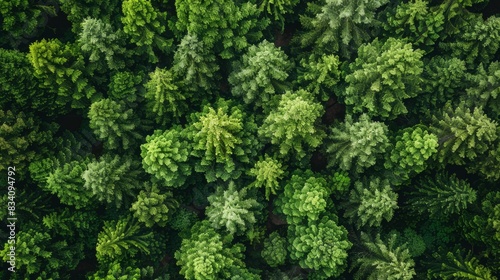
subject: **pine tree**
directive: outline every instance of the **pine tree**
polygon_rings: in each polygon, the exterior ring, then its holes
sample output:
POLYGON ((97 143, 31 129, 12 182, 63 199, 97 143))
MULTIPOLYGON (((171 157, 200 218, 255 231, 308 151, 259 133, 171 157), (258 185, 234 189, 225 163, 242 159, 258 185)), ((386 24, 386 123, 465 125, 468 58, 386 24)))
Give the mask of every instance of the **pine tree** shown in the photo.
POLYGON ((488 115, 497 120, 500 120, 500 98, 499 100, 500 92, 500 62, 493 62, 487 67, 483 64, 478 65, 476 74, 468 75, 467 80, 469 86, 466 90, 468 96, 473 102, 472 106, 474 105, 483 107, 488 115))
POLYGON ((352 112, 357 113, 365 112, 370 116, 378 116, 384 119, 391 120, 402 114, 409 112, 403 102, 406 99, 414 97, 421 91, 421 84, 422 80, 421 75, 423 71, 423 63, 421 59, 423 55, 423 51, 413 48, 412 44, 400 39, 389 38, 386 42, 379 41, 377 37, 372 43, 361 45, 358 50, 358 56, 355 61, 349 65, 350 72, 345 79, 349 86, 341 94, 343 97, 346 105, 352 106, 352 112))
POLYGON ((388 236, 387 240, 382 240, 378 234, 373 240, 369 235, 363 232, 361 234, 361 238, 364 247, 364 251, 358 254, 354 261, 352 269, 358 267, 358 270, 355 275, 355 279, 361 279, 376 280, 374 279, 403 280, 412 279, 415 274, 414 263, 406 246, 397 246, 397 235, 395 234, 388 236))
POLYGON ((151 227, 156 224, 162 227, 166 226, 172 212, 179 206, 179 202, 173 198, 172 192, 159 193, 160 192, 157 186, 153 185, 154 186, 149 186, 138 194, 136 202, 133 203, 130 209, 133 213, 134 217, 140 222, 144 223, 147 227, 151 227))
POLYGON ((342 170, 347 171, 351 170, 360 173, 365 169, 374 165, 376 162, 378 155, 383 153, 389 145, 389 141, 387 136, 388 132, 387 126, 381 122, 371 121, 367 114, 362 114, 356 123, 350 115, 346 116, 345 122, 337 126, 332 128, 327 144, 327 152, 331 158, 328 166, 339 166, 342 170))
POLYGON ((205 212, 209 220, 214 228, 218 229, 222 228, 232 234, 241 234, 251 229, 256 222, 254 212, 260 208, 262 208, 254 198, 247 198, 247 189, 236 190, 234 182, 230 180, 227 190, 219 186, 214 194, 208 197, 210 205, 206 208, 205 212))
POLYGON ((277 195, 276 191, 280 188, 279 181, 283 178, 286 173, 281 162, 274 158, 270 157, 266 154, 264 158, 260 158, 260 160, 256 162, 253 168, 249 170, 248 174, 253 177, 255 177, 255 181, 249 186, 258 188, 265 187, 265 191, 266 199, 269 200, 271 194, 277 195))
POLYGON ((307 58, 300 59, 300 66, 297 71, 297 85, 302 88, 312 93, 320 99, 320 100, 325 101, 330 97, 332 92, 336 89, 335 87, 340 80, 341 74, 340 66, 341 62, 337 55, 318 55, 312 54, 307 58))
POLYGON ((447 252, 446 254, 434 253, 433 256, 435 259, 430 265, 431 268, 428 271, 428 275, 429 279, 466 279, 477 280, 475 279, 493 280, 497 279, 488 268, 480 264, 478 260, 473 256, 471 252, 467 252, 464 257, 463 250, 458 249, 453 252, 447 252))
POLYGON ((440 172, 433 176, 429 176, 425 177, 418 182, 417 190, 411 193, 411 197, 409 201, 410 207, 415 211, 419 213, 428 213, 430 217, 438 216, 442 216, 446 217, 452 214, 461 214, 468 206, 476 201, 476 190, 473 189, 467 181, 458 179, 454 174, 450 175, 445 172, 440 172))

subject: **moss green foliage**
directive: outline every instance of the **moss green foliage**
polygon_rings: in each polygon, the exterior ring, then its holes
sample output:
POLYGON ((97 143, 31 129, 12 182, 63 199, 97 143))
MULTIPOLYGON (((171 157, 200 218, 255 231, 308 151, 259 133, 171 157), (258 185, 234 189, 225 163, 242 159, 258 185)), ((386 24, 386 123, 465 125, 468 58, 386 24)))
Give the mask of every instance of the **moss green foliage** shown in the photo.
POLYGON ((208 182, 212 182, 219 178, 225 181, 232 179, 237 179, 243 171, 240 166, 243 163, 248 163, 251 157, 256 155, 257 142, 255 134, 256 130, 256 125, 253 121, 252 117, 245 113, 240 106, 236 106, 231 102, 221 99, 212 106, 208 105, 204 106, 202 112, 193 114, 190 118, 194 121, 188 129, 193 145, 192 155, 199 159, 195 166, 195 171, 204 173, 208 182))
POLYGON ((374 239, 362 231, 361 238, 363 246, 363 252, 359 253, 353 264, 353 268, 357 267, 358 269, 355 275, 355 279, 390 279, 394 280, 399 279, 413 279, 416 273, 414 267, 415 263, 411 257, 409 250, 407 249, 405 245, 397 246, 397 234, 389 235, 386 240, 382 240, 378 234, 374 239))
POLYGON ((300 36, 300 42, 302 46, 313 46, 318 49, 327 53, 340 53, 343 57, 348 57, 364 42, 368 41, 371 36, 371 30, 377 22, 375 18, 375 11, 382 6, 386 4, 389 0, 378 0, 374 1, 366 0, 324 0, 318 4, 314 2, 308 3, 307 11, 306 15, 302 15, 300 19, 301 23, 307 31, 300 36))
POLYGON ((388 132, 388 128, 384 123, 370 120, 367 114, 362 114, 356 123, 349 114, 346 118, 344 122, 336 126, 332 127, 331 132, 328 138, 327 147, 327 152, 330 156, 329 166, 339 166, 343 171, 350 171, 361 172, 365 169, 374 165, 379 155, 384 152, 389 145, 389 140, 387 136, 388 132))
POLYGON ((82 55, 78 53, 76 46, 73 44, 63 44, 59 39, 43 40, 30 44, 28 58, 34 69, 34 75, 43 82, 43 86, 57 94, 56 104, 60 106, 65 106, 69 105, 72 108, 83 108, 88 106, 92 101, 97 99, 99 95, 89 81, 85 74, 86 71, 82 55))
POLYGON ((306 58, 301 59, 300 63, 300 67, 298 70, 297 83, 305 85, 304 89, 320 97, 320 99, 324 101, 328 99, 337 84, 340 80, 341 72, 339 68, 341 63, 340 58, 336 55, 326 55, 318 56, 313 54, 306 58))
POLYGON ((145 190, 140 192, 137 197, 137 201, 133 203, 130 209, 133 213, 135 218, 146 225, 147 227, 151 227, 156 224, 160 226, 165 226, 171 214, 180 204, 173 198, 173 194, 170 192, 160 193, 160 192, 157 186, 153 185, 145 190))
POLYGON ((473 256, 471 252, 464 254, 463 250, 458 249, 454 251, 441 254, 437 253, 433 254, 435 260, 428 272, 429 279, 479 279, 492 280, 497 279, 488 268, 480 264, 478 259, 473 256))
POLYGON ((339 226, 335 221, 325 217, 315 222, 311 222, 307 225, 300 225, 294 226, 289 229, 289 250, 291 259, 297 260, 302 268, 312 269, 318 272, 319 279, 327 279, 330 277, 336 277, 342 273, 347 266, 347 251, 351 248, 352 244, 347 238, 347 231, 343 226, 339 226))
POLYGON ((255 199, 247 198, 247 189, 236 190, 234 182, 230 181, 227 190, 222 187, 218 187, 215 193, 208 197, 208 200, 210 204, 206 209, 206 214, 213 227, 217 229, 223 228, 231 234, 242 233, 253 227, 253 225, 256 221, 254 211, 259 207, 259 203, 255 199))
POLYGON ((280 187, 280 180, 284 178, 285 172, 284 167, 280 161, 274 158, 270 157, 266 153, 265 157, 256 162, 253 168, 249 170, 248 174, 253 177, 255 177, 255 181, 250 186, 258 188, 264 187, 265 191, 266 199, 269 200, 271 194, 276 195, 278 190, 280 187))
POLYGON ((174 58, 172 71, 177 78, 183 81, 183 86, 193 92, 209 91, 215 88, 215 81, 219 78, 217 74, 219 66, 216 62, 216 58, 214 54, 209 51, 205 46, 204 42, 199 40, 197 35, 188 34, 183 37, 174 54, 174 58))
POLYGON ((96 136, 104 142, 106 147, 110 149, 114 149, 121 148, 125 150, 134 146, 141 137, 141 136, 138 132, 140 124, 138 119, 135 118, 133 110, 128 108, 123 102, 118 102, 111 99, 102 99, 91 104, 88 116, 90 120, 89 126, 94 132, 96 136))
POLYGON ((237 3, 231 0, 224 1, 220 0, 200 1, 175 0, 175 3, 178 19, 175 25, 179 31, 195 35, 202 41, 206 48, 212 49, 214 53, 225 59, 231 58, 237 53, 248 47, 252 43, 258 40, 262 37, 262 30, 269 24, 268 20, 259 19, 255 17, 259 12, 256 5, 248 2, 237 3))
POLYGON ((329 200, 330 191, 328 187, 327 182, 324 178, 317 176, 310 171, 304 172, 296 172, 286 184, 283 193, 280 194, 275 202, 278 211, 286 216, 287 222, 291 224, 300 224, 305 221, 314 221, 319 219, 321 214, 326 210, 329 200))
POLYGON ((244 266, 241 258, 245 249, 242 244, 235 244, 231 246, 230 242, 231 238, 226 238, 218 233, 210 226, 208 221, 196 223, 191 230, 191 236, 183 240, 180 249, 174 253, 177 260, 177 265, 181 267, 180 274, 187 279, 194 279, 198 280, 207 279, 231 279, 231 269, 244 266))
POLYGON ((472 160, 487 150, 490 143, 496 140, 498 136, 497 131, 497 122, 489 118, 484 112, 481 107, 471 108, 466 107, 465 103, 461 103, 456 107, 453 108, 448 102, 443 110, 433 117, 433 127, 431 127, 431 131, 438 136, 439 141, 438 156, 439 162, 447 162, 455 164, 464 164, 464 159, 472 160))
POLYGON ((134 43, 138 48, 140 52, 144 52, 148 57, 150 62, 154 63, 158 61, 157 55, 152 48, 154 47, 164 53, 169 48, 172 43, 172 41, 165 38, 162 33, 165 33, 166 12, 159 12, 153 7, 151 1, 147 0, 125 0, 122 4, 123 17, 121 19, 123 26, 123 31, 129 36, 131 43, 134 43))
POLYGON ((500 121, 500 103, 498 98, 500 94, 500 62, 493 62, 487 67, 481 63, 477 69, 477 73, 468 76, 468 80, 469 86, 466 91, 468 95, 474 101, 475 105, 481 106, 489 111, 489 115, 495 119, 500 121))
POLYGON ((136 189, 140 187, 140 182, 138 176, 141 174, 139 169, 140 167, 139 163, 129 158, 123 158, 117 155, 113 157, 109 155, 105 155, 98 160, 94 160, 87 165, 87 169, 81 175, 85 182, 83 187, 89 192, 91 192, 100 202, 113 203, 118 207, 122 207, 123 203, 128 201, 128 197, 134 194, 136 189))
POLYGON ((192 169, 188 162, 191 149, 191 145, 187 142, 185 133, 181 127, 176 126, 166 131, 156 130, 153 135, 146 136, 146 143, 141 145, 142 164, 145 171, 153 175, 165 185, 175 187, 182 187, 188 177, 191 173, 192 169))
POLYGON ((106 260, 122 260, 126 255, 133 256, 139 252, 149 254, 150 250, 148 247, 148 239, 152 239, 152 233, 142 234, 140 233, 141 228, 140 224, 135 220, 129 217, 120 219, 117 221, 105 221, 102 230, 99 234, 96 249, 96 256, 98 261, 102 262, 106 260))
POLYGON ((423 71, 423 63, 421 60, 423 51, 413 48, 412 44, 400 39, 389 38, 386 42, 382 42, 377 39, 370 43, 360 46, 358 50, 358 56, 354 63, 350 64, 350 73, 345 78, 349 85, 342 94, 346 105, 352 106, 352 111, 356 113, 364 112, 371 116, 377 116, 387 119, 393 119, 402 114, 406 114, 408 111, 403 101, 406 99, 414 97, 422 90, 420 85, 422 80, 420 76, 423 71))
POLYGON ((106 22, 112 22, 116 28, 118 21, 119 17, 116 17, 116 12, 120 10, 121 1, 116 0, 112 0, 104 2, 97 0, 86 0, 82 1, 76 0, 59 0, 60 7, 71 23, 71 28, 74 33, 79 33, 81 26, 85 19, 90 17, 93 18, 100 19, 106 22))
POLYGON ((383 220, 390 221, 394 215, 394 212, 398 207, 397 203, 398 195, 392 190, 388 180, 382 180, 379 178, 366 178, 362 181, 358 181, 354 183, 354 189, 352 189, 349 195, 349 200, 345 207, 347 208, 343 216, 354 222, 358 228, 365 226, 375 227, 379 227, 383 220))
POLYGON ((287 255, 286 243, 286 239, 282 237, 276 232, 272 232, 264 241, 263 248, 261 252, 262 257, 270 267, 276 267, 285 263, 287 255))
POLYGON ((431 216, 448 216, 452 214, 458 214, 466 209, 471 204, 475 202, 477 197, 476 190, 472 188, 468 182, 457 178, 454 174, 450 175, 444 172, 440 172, 433 176, 428 176, 419 181, 416 187, 416 191, 412 193, 412 197, 409 202, 414 210, 418 212, 428 213, 431 216))
POLYGON ((112 70, 124 67, 124 62, 117 57, 125 52, 125 48, 121 46, 124 44, 121 41, 120 33, 113 30, 112 26, 108 23, 101 21, 103 20, 92 18, 87 18, 82 23, 82 29, 79 35, 78 41, 81 46, 82 51, 83 51, 89 55, 89 61, 92 62, 98 63, 103 60, 105 60, 107 67, 112 70))
POLYGON ((304 157, 309 147, 312 148, 318 147, 325 136, 324 131, 318 127, 318 119, 322 114, 323 109, 321 104, 315 102, 312 95, 303 89, 296 92, 288 92, 282 95, 278 105, 276 109, 270 112, 259 129, 259 135, 267 139, 273 144, 279 146, 279 153, 283 156, 287 155, 293 151, 299 159, 304 157))
POLYGON ((285 53, 271 43, 264 40, 258 45, 249 47, 247 53, 242 56, 242 61, 237 63, 233 67, 234 69, 228 79, 233 88, 231 92, 236 97, 242 97, 245 103, 254 105, 256 107, 260 107, 264 106, 270 102, 275 94, 281 93, 287 88, 285 82, 292 64, 285 53))

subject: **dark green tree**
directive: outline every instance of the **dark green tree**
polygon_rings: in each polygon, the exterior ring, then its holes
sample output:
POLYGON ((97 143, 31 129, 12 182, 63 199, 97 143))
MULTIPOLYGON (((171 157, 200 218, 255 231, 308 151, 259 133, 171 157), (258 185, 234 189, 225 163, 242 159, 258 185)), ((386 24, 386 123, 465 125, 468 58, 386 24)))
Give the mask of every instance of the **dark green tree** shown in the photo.
POLYGON ((265 14, 266 17, 270 18, 272 22, 276 22, 283 32, 285 21, 285 14, 290 14, 294 13, 293 8, 301 1, 297 0, 261 0, 258 7, 260 12, 265 14))
POLYGON ((133 196, 136 189, 140 188, 140 163, 128 157, 121 157, 117 155, 113 156, 109 155, 104 155, 98 160, 94 160, 87 165, 87 169, 81 175, 85 182, 83 187, 89 192, 91 192, 99 201, 108 203, 109 204, 113 203, 118 207, 129 203, 129 196, 133 196))
POLYGON ((298 225, 290 227, 288 233, 290 258, 293 260, 297 260, 302 268, 311 269, 316 272, 317 279, 327 279, 330 277, 337 277, 344 271, 347 266, 347 251, 352 247, 352 243, 347 239, 347 231, 343 226, 339 226, 335 220, 332 220, 325 216, 321 219, 305 225, 298 225))
POLYGON ((319 52, 334 53, 339 53, 344 57, 348 57, 363 43, 370 40, 372 29, 377 23, 375 16, 375 11, 379 8, 386 4, 389 0, 377 0, 373 1, 367 0, 324 0, 318 4, 314 2, 308 3, 307 11, 306 15, 302 15, 300 19, 302 25, 307 31, 299 37, 300 42, 303 47, 308 46, 314 46, 319 52))
POLYGON ((366 279, 371 280, 380 279, 403 280, 412 279, 415 275, 414 262, 408 250, 405 245, 397 246, 397 235, 393 234, 388 236, 387 240, 382 240, 378 234, 373 240, 369 235, 363 232, 361 234, 361 239, 363 243, 364 251, 356 256, 352 269, 358 267, 358 270, 355 275, 355 279, 366 279))
POLYGON ((112 23, 114 28, 119 28, 119 17, 116 17, 116 11, 120 10, 121 1, 117 0, 111 0, 106 2, 95 0, 59 0, 61 11, 65 13, 68 19, 71 23, 71 29, 76 35, 81 29, 81 25, 86 18, 91 18, 100 19, 106 22, 112 23))
POLYGON ((233 66, 233 71, 227 79, 232 86, 232 91, 233 96, 242 98, 246 104, 251 104, 257 108, 264 107, 266 109, 265 105, 270 103, 275 94, 282 93, 288 88, 285 82, 291 69, 292 65, 287 56, 282 50, 274 46, 274 44, 265 40, 257 45, 253 45, 249 47, 247 53, 242 56, 241 62, 236 62, 233 66))
POLYGON ((106 148, 111 149, 121 148, 125 150, 135 146, 142 137, 138 131, 140 127, 139 119, 135 117, 133 110, 128 108, 123 102, 118 102, 111 99, 102 99, 91 104, 88 116, 90 120, 89 126, 93 130, 95 135, 105 143, 106 148))
POLYGON ((468 96, 476 106, 482 106, 486 111, 488 115, 497 120, 500 120, 500 98, 499 100, 500 92, 500 62, 493 62, 487 67, 481 63, 477 68, 477 72, 474 74, 468 75, 467 82, 469 86, 466 90, 468 96))
POLYGON ((389 141, 387 136, 388 132, 387 126, 381 122, 371 121, 367 114, 362 114, 356 123, 350 115, 346 116, 346 121, 332 128, 327 144, 327 152, 331 158, 329 162, 329 166, 339 166, 342 170, 347 171, 353 170, 359 174, 365 169, 374 165, 379 155, 385 152, 389 145, 389 141))
POLYGON ((246 48, 251 44, 257 42, 262 36, 262 31, 270 21, 256 18, 259 13, 257 6, 249 2, 240 2, 217 0, 204 1, 198 0, 194 1, 176 0, 175 3, 178 20, 175 24, 176 28, 184 34, 196 35, 206 48, 212 49, 214 53, 224 59, 229 59, 246 48))
POLYGON ((449 102, 440 113, 433 117, 433 123, 431 130, 434 134, 438 136, 439 143, 438 154, 437 154, 439 162, 445 162, 459 165, 464 164, 465 159, 473 160, 479 155, 488 150, 490 144, 497 139, 497 123, 489 118, 483 111, 481 107, 477 107, 472 110, 466 106, 463 102, 453 109, 449 102))
POLYGON ((426 176, 418 182, 416 191, 411 192, 411 197, 409 201, 410 207, 415 211, 419 213, 425 213, 432 217, 437 216, 446 217, 452 214, 461 214, 468 206, 476 201, 476 190, 473 189, 467 181, 458 179, 454 174, 450 175, 445 172, 440 172, 433 176, 426 176))
POLYGON ((361 45, 358 50, 358 56, 355 61, 349 65, 350 72, 345 79, 349 86, 341 94, 344 99, 345 104, 351 106, 351 110, 355 113, 365 112, 370 116, 378 116, 388 120, 393 119, 402 114, 406 114, 408 111, 403 101, 406 99, 414 97, 421 91, 422 74, 424 65, 421 59, 423 55, 423 51, 413 48, 412 44, 400 39, 389 38, 386 42, 379 41, 377 37, 372 43, 361 45))
POLYGON ((434 253, 433 256, 435 260, 429 264, 431 268, 428 271, 428 275, 429 279, 442 279, 446 280, 451 279, 464 279, 477 280, 475 279, 493 280, 498 279, 492 275, 492 271, 483 265, 479 264, 479 260, 474 257, 470 251, 464 254, 463 250, 458 249, 455 251, 445 253, 447 254, 434 253))
POLYGON ((227 189, 220 187, 217 188, 215 193, 209 196, 208 200, 210 204, 205 210, 206 215, 214 228, 217 229, 223 229, 229 232, 231 235, 236 234, 240 235, 245 232, 250 230, 256 222, 256 220, 254 212, 260 208, 262 208, 254 198, 247 198, 247 189, 237 190, 233 181, 230 181, 227 189))
POLYGON ((261 254, 262 257, 270 267, 276 267, 285 263, 287 255, 287 243, 285 238, 281 237, 278 232, 273 232, 264 240, 263 247, 261 254))
POLYGON ((191 152, 191 145, 187 140, 186 132, 180 126, 176 126, 166 131, 155 130, 154 134, 146 137, 146 143, 141 145, 142 164, 145 171, 153 175, 165 185, 173 187, 183 187, 187 178, 192 174, 192 168, 189 162, 189 156, 191 152))
POLYGON ((343 217, 347 218, 356 225, 358 229, 365 226, 374 227, 380 227, 383 220, 389 221, 393 218, 395 210, 399 208, 397 204, 398 194, 393 191, 388 180, 383 180, 371 177, 354 183, 354 189, 352 189, 349 195, 349 200, 345 205, 346 210, 343 217))
POLYGON ((132 205, 130 209, 133 213, 134 217, 140 222, 144 223, 147 227, 151 227, 155 224, 162 227, 166 225, 173 211, 179 206, 179 202, 173 198, 172 192, 167 192, 161 193, 156 185, 146 186, 146 190, 142 190, 137 197, 137 200, 132 205))
POLYGON ((269 139, 271 143, 279 147, 279 153, 284 157, 293 151, 299 159, 305 157, 308 148, 315 148, 319 146, 326 135, 324 131, 318 127, 319 118, 323 113, 323 106, 315 101, 311 93, 304 90, 300 90, 296 92, 288 92, 282 95, 277 108, 270 112, 259 129, 259 135, 265 139, 269 139))

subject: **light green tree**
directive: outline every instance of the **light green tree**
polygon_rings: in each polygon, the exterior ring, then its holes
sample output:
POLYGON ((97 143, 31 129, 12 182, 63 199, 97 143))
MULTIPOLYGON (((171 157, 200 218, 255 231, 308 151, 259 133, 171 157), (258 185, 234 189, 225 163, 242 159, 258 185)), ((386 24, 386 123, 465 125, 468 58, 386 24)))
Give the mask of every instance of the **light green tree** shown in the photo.
POLYGON ((437 155, 439 162, 444 162, 461 165, 465 163, 465 159, 473 160, 479 155, 488 150, 490 144, 497 139, 497 123, 489 118, 483 111, 481 107, 477 107, 472 109, 468 108, 464 102, 463 102, 453 109, 450 103, 447 103, 443 110, 433 117, 431 131, 438 136, 439 142, 439 146, 437 155))
POLYGON ((319 97, 320 100, 325 101, 330 97, 341 77, 341 72, 340 68, 341 62, 337 55, 318 55, 312 54, 307 58, 300 59, 300 66, 297 71, 297 80, 296 84, 301 87, 319 97))
POLYGON ((311 93, 304 90, 300 90, 296 92, 288 92, 282 95, 277 108, 270 112, 259 129, 259 135, 265 139, 270 139, 271 143, 279 147, 279 152, 283 157, 293 152, 300 158, 304 157, 308 148, 315 148, 319 146, 326 135, 324 131, 318 127, 319 118, 323 113, 323 106, 315 101, 311 93))
POLYGON ((381 122, 371 121, 367 114, 362 114, 356 123, 349 114, 346 118, 344 122, 332 128, 327 144, 327 151, 331 159, 329 163, 330 166, 338 166, 343 170, 348 171, 352 170, 359 173, 365 169, 374 165, 378 156, 383 153, 389 145, 389 141, 387 136, 388 132, 387 126, 381 122))
POLYGON ((56 104, 60 106, 69 106, 76 109, 88 107, 92 101, 97 100, 99 96, 95 89, 89 82, 86 72, 83 57, 78 51, 75 44, 63 44, 59 39, 43 40, 32 43, 29 48, 28 58, 34 69, 34 75, 43 82, 43 86, 49 89, 53 92, 57 93, 56 104))
POLYGON ((206 209, 205 212, 209 220, 214 228, 218 229, 222 228, 232 234, 237 234, 239 235, 251 229, 256 222, 254 211, 258 210, 260 205, 254 198, 248 198, 246 189, 237 190, 233 181, 230 181, 227 189, 220 187, 217 188, 215 193, 209 196, 208 200, 210 204, 206 209))
POLYGON ((468 279, 473 280, 478 279, 491 280, 495 280, 498 278, 493 275, 490 269, 480 264, 478 259, 472 255, 472 252, 468 251, 465 255, 463 250, 458 249, 445 253, 434 253, 433 256, 435 259, 431 264, 427 274, 430 279, 442 279, 446 280, 451 279, 468 279))
POLYGON ((166 12, 159 12, 154 8, 149 0, 125 0, 122 4, 123 17, 121 19, 123 26, 123 31, 130 37, 130 41, 139 47, 139 50, 147 55, 150 62, 154 63, 158 61, 157 54, 154 52, 153 47, 162 52, 166 52, 170 48, 172 41, 165 38, 164 36, 166 21, 166 12))
POLYGON ((395 210, 399 208, 397 204, 398 194, 393 191, 388 180, 382 180, 379 178, 370 177, 354 183, 354 189, 352 189, 349 195, 349 200, 345 205, 346 210, 344 216, 356 225, 358 229, 365 226, 374 227, 380 227, 383 220, 389 221, 393 218, 395 210))
POLYGON ((256 45, 249 46, 247 53, 242 56, 241 62, 237 62, 233 64, 233 70, 228 79, 232 87, 231 93, 236 97, 240 97, 248 104, 252 104, 255 108, 266 107, 270 102, 275 94, 282 93, 288 88, 285 82, 292 65, 287 56, 282 50, 274 46, 274 44, 265 40, 256 45))
POLYGON ((389 235, 386 240, 382 240, 378 234, 374 239, 362 231, 361 238, 364 248, 363 252, 359 253, 355 258, 352 269, 358 267, 358 270, 355 275, 355 279, 365 279, 372 280, 379 279, 402 280, 407 280, 412 279, 416 275, 414 267, 415 263, 405 245, 397 246, 397 235, 395 234, 389 235))
POLYGON ((264 158, 260 158, 260 160, 256 162, 253 168, 249 170, 248 174, 253 177, 255 177, 255 181, 249 186, 258 188, 265 187, 265 191, 266 199, 269 200, 271 194, 277 195, 276 191, 280 188, 279 182, 284 176, 286 172, 284 169, 284 167, 280 161, 274 158, 270 157, 266 154, 264 158))
POLYGON ((285 184, 284 192, 279 195, 277 201, 275 199, 276 211, 285 215, 286 219, 289 224, 300 224, 307 220, 311 221, 318 220, 321 214, 326 211, 329 200, 330 191, 328 187, 326 179, 316 176, 309 170, 305 172, 296 172, 289 181, 285 184))
POLYGON ((409 112, 403 102, 406 99, 414 97, 421 91, 422 74, 424 65, 421 59, 423 55, 423 51, 414 49, 412 44, 400 39, 389 38, 386 42, 379 41, 377 37, 372 43, 361 45, 358 50, 358 56, 355 61, 349 65, 350 72, 345 79, 348 85, 344 92, 340 93, 344 99, 345 104, 351 106, 354 113, 366 112, 370 116, 376 116, 386 119, 393 119, 402 114, 409 112))
POLYGON ((137 199, 132 205, 130 209, 133 213, 134 217, 140 222, 144 223, 147 227, 151 227, 156 224, 163 227, 167 224, 172 212, 179 206, 179 202, 173 198, 173 194, 170 192, 161 193, 156 185, 146 187, 146 190, 141 191, 137 197, 137 199))
POLYGON ((105 143, 106 148, 111 149, 116 149, 121 148, 125 150, 134 146, 142 137, 138 131, 140 127, 139 119, 135 117, 133 110, 126 107, 126 105, 122 102, 115 101, 111 99, 102 99, 91 104, 88 116, 90 121, 88 126, 93 130, 95 135, 105 143))
POLYGON ((141 145, 142 164, 145 171, 153 175, 165 185, 173 187, 182 187, 192 172, 192 168, 189 162, 189 157, 191 150, 191 144, 187 141, 185 131, 179 126, 175 126, 166 131, 156 130, 153 135, 146 136, 146 143, 141 145))
POLYGON ((377 24, 375 13, 376 10, 386 4, 389 0, 325 0, 318 4, 314 2, 308 3, 307 11, 306 15, 302 15, 300 19, 302 25, 307 31, 299 37, 300 42, 303 47, 308 46, 312 46, 318 49, 318 52, 335 53, 339 53, 344 57, 348 57, 363 43, 370 39, 373 27, 377 24))
POLYGON ((190 99, 191 95, 182 92, 182 88, 176 80, 171 71, 165 69, 157 68, 149 74, 149 79, 145 86, 146 90, 145 96, 150 113, 159 124, 164 125, 172 121, 177 121, 184 115, 188 108, 186 100, 190 99))
POLYGON ((336 221, 332 220, 325 216, 321 219, 304 225, 298 225, 289 227, 288 237, 289 241, 289 248, 290 256, 292 260, 297 260, 302 268, 315 270, 318 279, 327 279, 330 277, 337 277, 344 271, 347 266, 347 259, 348 255, 347 251, 352 247, 352 243, 347 239, 347 231, 343 226, 339 226, 336 221))
POLYGON ((117 207, 121 207, 124 202, 128 205, 129 196, 133 196, 135 189, 140 188, 140 181, 139 176, 141 175, 140 168, 140 163, 130 158, 117 156, 105 155, 98 160, 94 160, 87 165, 87 169, 81 175, 85 182, 83 187, 94 195, 99 201, 109 203, 114 203, 117 207))

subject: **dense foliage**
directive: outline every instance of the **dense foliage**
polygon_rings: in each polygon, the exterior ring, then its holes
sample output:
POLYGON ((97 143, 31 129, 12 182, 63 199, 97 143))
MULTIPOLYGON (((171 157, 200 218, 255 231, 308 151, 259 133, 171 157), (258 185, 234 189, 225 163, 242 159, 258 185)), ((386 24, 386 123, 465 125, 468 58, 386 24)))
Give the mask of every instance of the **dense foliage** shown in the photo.
POLYGON ((500 13, 494 0, 194 0, 49 0, 0 0, 0 183, 2 258, 1 279, 193 279, 197 280, 408 279, 500 279, 500 13))

